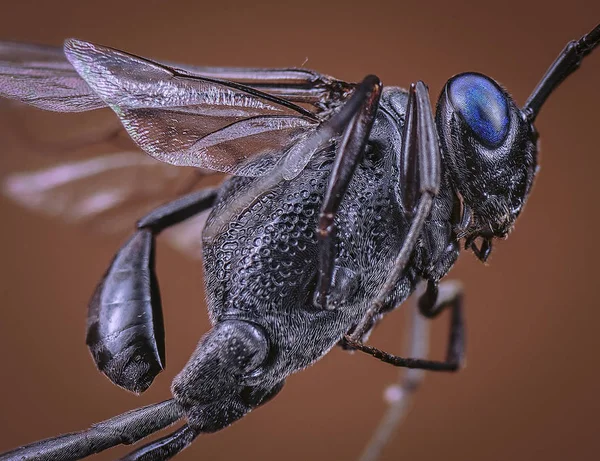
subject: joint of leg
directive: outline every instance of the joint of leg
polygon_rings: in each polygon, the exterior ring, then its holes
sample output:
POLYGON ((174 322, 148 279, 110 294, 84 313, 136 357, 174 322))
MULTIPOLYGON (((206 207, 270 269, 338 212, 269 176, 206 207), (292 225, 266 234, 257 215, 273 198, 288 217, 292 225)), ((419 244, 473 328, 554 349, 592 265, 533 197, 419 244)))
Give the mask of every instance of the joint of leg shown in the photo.
POLYGON ((321 213, 319 221, 318 229, 318 233, 320 238, 325 238, 332 232, 333 228, 333 224, 334 216, 330 211, 326 213, 321 213))

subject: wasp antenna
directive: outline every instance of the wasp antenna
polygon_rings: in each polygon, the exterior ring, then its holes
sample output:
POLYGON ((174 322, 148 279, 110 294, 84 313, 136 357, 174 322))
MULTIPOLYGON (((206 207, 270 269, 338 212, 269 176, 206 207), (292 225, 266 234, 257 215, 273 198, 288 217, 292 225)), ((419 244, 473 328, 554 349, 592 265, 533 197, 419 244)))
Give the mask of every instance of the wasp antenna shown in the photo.
POLYGON ((600 23, 591 31, 578 40, 569 42, 549 68, 528 99, 522 110, 527 120, 533 122, 537 116, 541 107, 549 96, 559 85, 564 80, 572 73, 578 69, 584 57, 590 53, 594 48, 600 44, 600 23))

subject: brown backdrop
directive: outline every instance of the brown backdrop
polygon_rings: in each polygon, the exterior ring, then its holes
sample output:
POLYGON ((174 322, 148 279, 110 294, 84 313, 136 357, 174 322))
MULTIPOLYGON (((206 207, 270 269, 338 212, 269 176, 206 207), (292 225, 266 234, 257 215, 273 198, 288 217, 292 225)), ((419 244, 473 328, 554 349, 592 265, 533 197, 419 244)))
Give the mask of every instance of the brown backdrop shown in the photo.
MULTIPOLYGON (((536 123, 542 139, 542 168, 532 196, 509 242, 499 242, 487 268, 465 253, 450 276, 464 280, 467 288, 468 368, 455 375, 428 375, 409 417, 385 453, 385 460, 596 460, 600 406, 598 360, 600 312, 597 298, 599 209, 596 183, 599 167, 600 50, 550 100, 536 123)), ((448 77, 464 70, 482 71, 504 84, 521 105, 552 60, 568 40, 580 36, 600 20, 600 5, 586 0, 530 5, 522 1, 478 2, 476 6, 460 6, 448 1, 406 2, 319 3, 298 2, 285 6, 255 5, 247 1, 208 2, 40 1, 1 1, 0 38, 56 44, 71 36, 107 44, 145 56, 204 65, 284 67, 304 65, 352 82, 369 73, 377 73, 385 83, 404 86, 420 78, 429 84, 434 99, 448 77)), ((113 386, 95 370, 84 344, 85 306, 92 290, 119 242, 118 238, 100 238, 82 229, 35 215, 0 197, 1 307, 0 451, 63 432, 73 431, 131 408, 168 398, 170 378, 181 368, 207 325, 199 267, 163 245, 159 250, 159 269, 166 315, 168 368, 145 395, 137 398, 113 386)), ((317 365, 289 379, 285 389, 274 401, 221 433, 201 437, 179 459, 339 460, 356 458, 383 410, 382 389, 395 378, 397 370, 366 357, 335 350, 317 365)), ((372 341, 385 348, 398 351, 402 341, 402 314, 393 314, 377 330, 372 341)), ((23 166, 18 154, 24 152, 7 128, 0 126, 2 170, 23 166)), ((447 317, 433 325, 433 353, 442 356, 447 317)), ((66 131, 74 118, 55 116, 52 121, 66 131)), ((127 450, 122 448, 96 458, 111 459, 127 450)))

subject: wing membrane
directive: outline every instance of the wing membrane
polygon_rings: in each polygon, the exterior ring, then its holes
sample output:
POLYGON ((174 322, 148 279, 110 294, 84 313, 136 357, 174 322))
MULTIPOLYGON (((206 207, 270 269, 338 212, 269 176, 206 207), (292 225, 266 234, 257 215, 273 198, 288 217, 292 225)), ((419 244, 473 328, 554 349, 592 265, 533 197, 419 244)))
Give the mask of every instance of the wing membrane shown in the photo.
POLYGON ((130 136, 142 149, 154 158, 173 165, 206 168, 232 174, 254 175, 250 165, 252 161, 284 150, 302 133, 320 123, 312 113, 289 102, 235 83, 179 74, 174 69, 113 49, 75 40, 68 40, 65 45, 65 54, 73 66, 100 98, 116 112, 130 136), (218 145, 231 142, 246 144, 245 149, 233 151, 218 145))
POLYGON ((131 230, 135 222, 151 209, 192 189, 201 178, 203 171, 198 169, 174 167, 157 161, 138 152, 126 152, 105 155, 52 166, 41 170, 10 174, 4 180, 3 188, 6 195, 27 208, 52 216, 58 216, 69 222, 87 224, 102 232, 119 232, 124 229, 131 230))
POLYGON ((105 107, 106 105, 77 73, 73 68, 59 48, 12 42, 0 42, 0 96, 20 101, 46 110, 62 112, 81 112, 105 107))
MULTIPOLYGON (((317 126, 330 110, 347 97, 355 86, 306 69, 257 69, 176 66, 166 66, 112 49, 72 40, 64 48, 0 41, 0 95, 47 110, 63 112, 83 112, 110 106, 120 118, 126 130, 143 149, 161 162, 135 152, 115 154, 67 163, 38 171, 14 174, 6 178, 4 192, 26 207, 88 226, 103 232, 130 232, 134 222, 151 209, 184 193, 196 186, 201 176, 216 171, 253 176, 265 175, 288 146, 317 126), (311 111, 293 103, 312 104, 311 111), (201 168, 179 168, 167 164, 190 166, 201 168)), ((165 238, 189 256, 200 257, 200 236, 205 216, 199 216, 165 232, 165 238)))
MULTIPOLYGON (((72 112, 96 109, 105 105, 73 68, 66 58, 62 47, 11 42, 0 42, 0 95, 25 102, 47 110, 72 112), (60 95, 63 95, 59 104, 54 102, 60 95), (28 94, 36 97, 27 97, 28 94)), ((168 66, 177 69, 179 73, 235 82, 251 87, 296 103, 313 104, 315 113, 328 108, 345 98, 355 85, 334 78, 309 69, 297 68, 284 68, 274 69, 194 66, 176 63, 164 63, 168 66)))
POLYGON ((266 174, 266 164, 273 161, 304 132, 316 126, 327 113, 348 96, 355 86, 306 69, 256 69, 178 66, 176 69, 108 48, 72 40, 67 42, 64 51, 54 47, 6 42, 0 42, 0 95, 52 111, 77 112, 97 109, 109 105, 117 112, 129 134, 150 155, 162 161, 176 165, 195 166, 229 173, 253 176, 266 174), (291 101, 313 104, 312 111, 296 105, 291 101))
POLYGON ((236 82, 297 103, 313 104, 317 112, 333 107, 347 96, 355 87, 354 85, 308 69, 292 68, 269 69, 259 68, 226 68, 193 66, 177 64, 170 64, 181 73, 187 73, 193 76, 200 76, 236 82))
MULTIPOLYGON (((151 210, 201 186, 204 173, 213 173, 199 169, 175 167, 155 160, 139 152, 123 152, 94 157, 87 159, 60 164, 36 171, 14 173, 4 178, 3 191, 5 195, 27 208, 52 217, 58 217, 67 222, 81 225, 97 233, 112 234, 124 237, 132 232, 137 221, 151 210)), ((207 213, 203 213, 165 231, 165 237, 168 243, 188 257, 194 259, 201 259, 201 237, 207 213)))

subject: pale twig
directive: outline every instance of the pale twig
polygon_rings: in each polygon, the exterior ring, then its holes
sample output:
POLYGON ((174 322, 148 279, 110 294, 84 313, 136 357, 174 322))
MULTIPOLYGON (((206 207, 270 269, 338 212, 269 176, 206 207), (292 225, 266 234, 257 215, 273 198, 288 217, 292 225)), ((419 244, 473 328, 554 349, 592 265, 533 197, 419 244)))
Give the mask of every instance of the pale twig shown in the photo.
MULTIPOLYGON (((410 409, 412 401, 412 396, 419 386, 424 376, 424 370, 416 369, 406 369, 401 371, 398 382, 389 386, 383 395, 389 405, 385 413, 368 444, 360 456, 359 461, 377 461, 384 447, 395 433, 397 428, 410 409)), ((407 325, 406 347, 404 357, 427 358, 429 345, 429 321, 420 314, 415 302, 410 310, 411 318, 407 325)))

